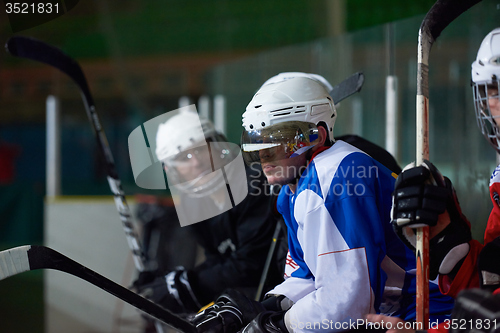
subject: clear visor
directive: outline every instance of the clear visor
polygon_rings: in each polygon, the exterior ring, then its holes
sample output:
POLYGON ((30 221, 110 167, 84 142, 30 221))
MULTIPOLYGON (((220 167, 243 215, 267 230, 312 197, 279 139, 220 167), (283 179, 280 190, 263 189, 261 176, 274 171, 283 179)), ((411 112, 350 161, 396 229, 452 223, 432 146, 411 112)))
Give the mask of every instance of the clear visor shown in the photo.
POLYGON ((201 143, 195 147, 181 152, 162 161, 165 166, 165 170, 170 184, 174 185, 195 180, 201 180, 207 176, 230 163, 237 156, 239 148, 237 145, 226 142, 213 142, 209 141, 201 143))
POLYGON ((500 130, 498 124, 500 121, 500 109, 499 86, 499 82, 495 80, 490 83, 475 83, 473 86, 474 101, 477 123, 482 133, 496 150, 500 152, 500 130))
POLYGON ((313 147, 319 142, 318 129, 314 123, 294 121, 277 124, 257 130, 244 131, 241 140, 244 161, 249 165, 256 162, 263 163, 261 162, 273 161, 291 158, 303 154, 313 147))

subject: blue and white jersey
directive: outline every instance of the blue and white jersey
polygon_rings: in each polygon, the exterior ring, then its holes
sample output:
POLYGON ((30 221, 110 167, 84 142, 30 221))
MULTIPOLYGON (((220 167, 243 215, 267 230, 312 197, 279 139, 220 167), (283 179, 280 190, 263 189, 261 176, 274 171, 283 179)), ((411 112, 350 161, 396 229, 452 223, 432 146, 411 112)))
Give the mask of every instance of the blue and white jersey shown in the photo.
MULTIPOLYGON (((342 141, 338 141, 331 147, 313 158, 299 180, 294 194, 287 185, 283 187, 278 198, 278 210, 284 217, 288 231, 289 251, 285 281, 271 290, 268 294, 282 294, 295 302, 286 315, 287 326, 295 332, 308 331, 335 330, 342 323, 351 323, 363 318, 367 313, 381 313, 400 317, 405 320, 415 320, 415 256, 399 239, 392 229, 390 215, 395 178, 389 170, 360 150, 342 141)), ((430 310, 432 319, 445 319, 453 307, 453 299, 439 293, 438 286, 431 282, 430 291, 431 305, 430 310)))

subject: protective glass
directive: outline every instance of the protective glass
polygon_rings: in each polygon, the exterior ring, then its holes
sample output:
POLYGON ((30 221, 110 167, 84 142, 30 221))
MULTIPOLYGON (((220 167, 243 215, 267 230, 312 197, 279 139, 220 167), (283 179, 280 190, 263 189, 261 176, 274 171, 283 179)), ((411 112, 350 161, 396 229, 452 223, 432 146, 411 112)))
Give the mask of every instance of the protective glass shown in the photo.
POLYGON ((294 157, 304 153, 313 147, 319 142, 318 129, 316 125, 312 123, 296 121, 290 121, 277 124, 257 130, 244 131, 242 135, 241 142, 244 160, 249 165, 255 162, 275 161, 294 157))
POLYGON ((497 122, 500 122, 500 107, 499 86, 499 82, 496 80, 490 83, 474 83, 473 87, 474 103, 477 123, 482 133, 493 147, 500 153, 500 129, 497 122))

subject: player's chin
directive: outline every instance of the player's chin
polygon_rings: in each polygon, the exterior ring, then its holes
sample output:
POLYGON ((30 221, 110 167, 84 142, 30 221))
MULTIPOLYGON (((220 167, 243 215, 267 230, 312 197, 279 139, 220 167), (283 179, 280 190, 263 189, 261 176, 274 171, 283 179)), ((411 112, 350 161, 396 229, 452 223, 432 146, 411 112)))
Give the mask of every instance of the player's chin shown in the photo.
POLYGON ((265 175, 267 179, 269 184, 274 185, 275 185, 278 177, 275 176, 275 173, 268 169, 267 171, 265 168, 263 169, 264 175, 265 175))
POLYGON ((285 185, 291 183, 291 181, 294 179, 289 179, 289 177, 284 177, 283 174, 279 174, 273 173, 269 174, 265 173, 266 176, 269 184, 272 185, 285 185))

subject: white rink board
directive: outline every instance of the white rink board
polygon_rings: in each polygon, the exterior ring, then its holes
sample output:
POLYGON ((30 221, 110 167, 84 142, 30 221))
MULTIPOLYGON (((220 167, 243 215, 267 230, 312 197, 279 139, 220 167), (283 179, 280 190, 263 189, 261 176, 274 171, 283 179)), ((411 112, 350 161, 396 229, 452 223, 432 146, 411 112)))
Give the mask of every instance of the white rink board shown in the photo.
MULTIPOLYGON (((45 201, 45 239, 44 244, 106 277, 126 287, 130 285, 136 274, 134 265, 118 213, 111 195, 105 197, 59 197, 45 201)), ((54 270, 44 270, 45 333, 134 332, 141 332, 142 320, 138 311, 133 307, 91 284, 76 277, 54 270)), ((133 213, 135 208, 131 204, 130 208, 133 213)))

